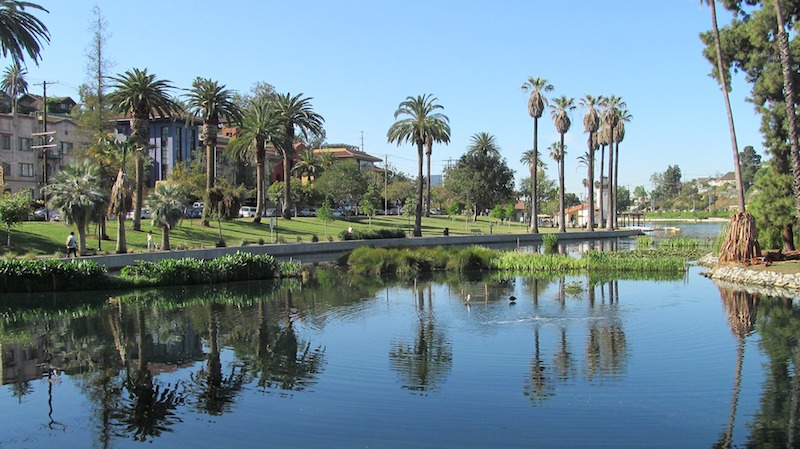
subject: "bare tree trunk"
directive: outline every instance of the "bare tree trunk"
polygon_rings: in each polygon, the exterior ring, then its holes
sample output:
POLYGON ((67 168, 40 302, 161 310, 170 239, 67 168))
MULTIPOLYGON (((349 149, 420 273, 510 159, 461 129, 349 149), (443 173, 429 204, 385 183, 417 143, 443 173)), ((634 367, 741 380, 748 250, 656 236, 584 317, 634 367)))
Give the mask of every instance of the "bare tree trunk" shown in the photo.
POLYGON ((589 140, 589 147, 588 178, 588 212, 587 231, 594 231, 594 158, 595 154, 594 143, 594 133, 590 133, 589 140))
POLYGON ((605 149, 605 145, 601 145, 601 152, 599 178, 599 197, 598 201, 600 208, 600 222, 598 225, 599 229, 603 227, 605 214, 604 207, 604 200, 603 196, 604 188, 603 177, 604 169, 605 149))
POLYGON ((564 183, 565 182, 564 175, 564 159, 565 155, 564 146, 564 135, 562 132, 560 140, 559 176, 559 232, 566 233, 565 212, 565 200, 564 183))
POLYGON ((125 213, 123 212, 117 214, 117 230, 116 253, 119 254, 127 253, 127 243, 125 231, 125 213))
POLYGON ((431 154, 432 152, 429 148, 426 152, 427 168, 427 175, 426 180, 427 188, 426 197, 425 216, 428 217, 430 216, 431 206, 431 168, 430 170, 431 162, 431 154))
POLYGON ((162 238, 161 249, 165 251, 167 251, 171 250, 170 245, 169 231, 169 227, 168 226, 164 226, 163 228, 162 226, 162 238))
MULTIPOLYGON (((725 75, 727 72, 724 68, 722 57, 721 43, 717 21, 716 13, 715 0, 708 0, 712 17, 712 25, 715 42, 717 62, 718 80, 722 88, 726 109, 729 127, 733 155, 735 178, 737 187, 739 212, 744 214, 745 210, 744 192, 739 159, 739 155, 733 116, 729 98, 728 87, 725 75)), ((798 210, 800 210, 800 199, 796 191, 795 195, 798 206, 798 210)), ((798 171, 795 175, 795 182, 798 182, 797 177, 798 171)), ((792 153, 797 151, 796 144, 792 153)), ((780 26, 779 34, 784 27, 780 26)), ((784 66, 784 74, 786 70, 784 66)), ((794 140, 796 143, 796 136, 794 140)))
POLYGON ((143 148, 139 149, 137 148, 135 157, 136 159, 136 164, 135 183, 136 185, 135 192, 133 218, 133 224, 132 229, 136 231, 141 231, 141 212, 143 203, 144 183, 144 169, 143 148))
POLYGON ((418 237, 422 236, 421 232, 423 189, 423 142, 417 142, 418 150, 418 175, 416 187, 416 196, 417 200, 415 216, 415 221, 413 233, 413 236, 418 237))
POLYGON ((618 230, 618 215, 617 211, 618 201, 618 187, 619 173, 618 169, 619 155, 619 141, 615 145, 614 172, 614 181, 613 198, 615 214, 613 216, 613 228, 618 230))

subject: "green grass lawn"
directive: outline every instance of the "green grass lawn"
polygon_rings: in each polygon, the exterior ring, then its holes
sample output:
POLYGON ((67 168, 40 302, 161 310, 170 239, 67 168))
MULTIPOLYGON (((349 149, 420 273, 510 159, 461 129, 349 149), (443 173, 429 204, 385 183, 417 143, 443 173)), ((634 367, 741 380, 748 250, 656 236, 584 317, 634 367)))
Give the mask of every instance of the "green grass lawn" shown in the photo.
MULTIPOLYGON (((261 224, 254 224, 250 218, 221 222, 222 236, 227 246, 240 246, 244 244, 258 244, 261 238, 266 243, 279 243, 310 242, 315 234, 320 241, 337 240, 339 233, 351 226, 355 229, 402 228, 410 232, 413 228, 413 217, 397 216, 376 216, 370 221, 365 217, 356 217, 349 220, 339 219, 327 224, 314 217, 299 217, 288 220, 274 218, 275 227, 271 235, 269 218, 264 219, 261 224)), ((5 246, 6 238, 5 232, 0 233, 0 257, 62 256, 64 249, 64 241, 72 228, 60 222, 25 222, 11 230, 11 247, 5 246)), ((450 235, 470 235, 474 232, 489 233, 490 222, 494 224, 492 232, 506 234, 528 232, 522 223, 498 224, 496 219, 482 216, 474 223, 461 216, 431 216, 423 219, 422 236, 441 236, 445 227, 450 228, 450 235)), ((184 219, 170 234, 170 242, 173 249, 189 249, 215 246, 219 236, 218 222, 212 222, 211 227, 203 227, 198 219, 184 219)), ((87 230, 87 248, 99 254, 114 252, 116 236, 116 221, 109 221, 107 227, 107 233, 110 239, 98 242, 96 223, 87 230)), ((161 241, 161 231, 151 225, 149 220, 142 220, 142 231, 136 232, 127 228, 126 234, 129 252, 146 251, 146 234, 152 229, 156 243, 161 241)), ((540 232, 556 232, 554 228, 540 228, 540 232)))

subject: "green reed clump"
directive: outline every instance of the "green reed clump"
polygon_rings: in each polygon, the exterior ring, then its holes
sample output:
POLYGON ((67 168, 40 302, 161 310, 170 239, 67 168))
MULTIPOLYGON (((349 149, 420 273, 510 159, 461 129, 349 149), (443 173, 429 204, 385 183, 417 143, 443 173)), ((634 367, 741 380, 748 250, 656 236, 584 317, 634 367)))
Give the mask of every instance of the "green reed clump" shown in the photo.
POLYGON ((378 275, 384 273, 392 273, 396 271, 396 261, 391 249, 363 246, 353 250, 347 258, 346 263, 355 274, 378 275))
POLYGON ((61 261, 57 260, 33 260, 7 259, 0 262, 0 292, 34 292, 57 291, 80 290, 102 288, 108 285, 105 267, 88 260, 61 261))
POLYGON ((650 248, 654 246, 654 240, 652 237, 648 236, 638 236, 636 240, 636 247, 641 249, 646 248, 650 248))
POLYGON ((558 236, 555 234, 543 234, 542 237, 543 246, 546 253, 550 253, 555 252, 558 248, 558 236))
POLYGON ((497 256, 498 252, 481 246, 469 246, 471 247, 461 248, 451 253, 446 265, 446 270, 462 272, 468 271, 489 270, 492 266, 492 260, 497 256))
POLYGON ((630 272, 685 272, 686 266, 684 259, 680 257, 659 255, 655 256, 653 252, 645 250, 614 252, 593 251, 593 250, 583 254, 583 260, 590 272, 599 271, 630 272))
POLYGON ((525 272, 569 272, 579 270, 585 268, 585 262, 567 255, 553 254, 526 253, 515 251, 509 251, 507 252, 500 252, 492 261, 492 268, 500 270, 507 270, 525 272))

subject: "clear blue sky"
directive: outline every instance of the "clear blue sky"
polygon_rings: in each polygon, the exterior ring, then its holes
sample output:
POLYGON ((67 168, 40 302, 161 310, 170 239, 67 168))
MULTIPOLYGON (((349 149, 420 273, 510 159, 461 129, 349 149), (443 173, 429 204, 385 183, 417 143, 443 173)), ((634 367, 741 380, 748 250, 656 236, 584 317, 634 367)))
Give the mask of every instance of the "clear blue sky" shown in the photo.
MULTIPOLYGON (((521 153, 532 147, 532 119, 526 114, 527 95, 519 89, 528 76, 546 77, 555 87, 553 96, 618 95, 626 101, 634 120, 627 125, 625 141, 621 144, 620 183, 631 188, 642 184, 650 191, 650 175, 677 163, 685 180, 732 171, 732 155, 722 95, 701 52, 700 32, 710 29, 710 12, 696 0, 646 1, 641 0, 577 1, 510 0, 486 1, 407 0, 400 2, 365 0, 333 1, 199 1, 39 0, 51 13, 39 15, 52 32, 51 44, 44 48, 40 65, 28 64, 31 93, 38 93, 40 81, 58 81, 47 94, 78 97, 78 86, 85 81, 91 9, 99 5, 112 33, 105 48, 117 74, 134 67, 146 69, 184 89, 198 76, 214 79, 235 90, 248 91, 256 81, 269 82, 279 91, 311 95, 314 109, 324 117, 328 142, 361 145, 362 130, 365 151, 382 158, 388 153, 391 166, 411 174, 416 174, 416 148, 387 143, 386 134, 398 104, 410 95, 435 94, 452 124, 451 144, 434 146, 432 173, 440 173, 447 162, 463 154, 473 133, 488 132, 496 136, 502 154, 521 180, 528 172, 519 162, 521 153)), ((735 78, 732 98, 740 149, 752 144, 763 155, 758 118, 745 100, 750 87, 735 78)), ((577 166, 576 158, 586 151, 580 108, 572 114, 573 125, 567 136, 566 191, 581 194, 585 170, 577 166)), ((548 114, 540 122, 540 149, 559 139, 548 114)), ((556 177, 556 164, 547 157, 549 176, 556 177)), ((721 27, 731 18, 719 5, 721 27)))

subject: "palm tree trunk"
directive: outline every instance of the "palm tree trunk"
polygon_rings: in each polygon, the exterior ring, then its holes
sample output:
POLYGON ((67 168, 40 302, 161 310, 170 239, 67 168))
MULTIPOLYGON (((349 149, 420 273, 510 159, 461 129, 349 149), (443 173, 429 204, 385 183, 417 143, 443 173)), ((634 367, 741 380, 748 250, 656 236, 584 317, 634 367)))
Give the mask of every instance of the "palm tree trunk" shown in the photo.
POLYGON ((288 151, 284 150, 283 153, 283 164, 284 186, 284 199, 282 215, 284 219, 291 219, 291 181, 290 177, 291 169, 290 165, 291 161, 288 151))
POLYGON ((425 214, 426 218, 430 216, 431 204, 431 159, 432 149, 428 148, 426 152, 427 168, 426 187, 427 185, 426 199, 425 214))
POLYGON ((599 178, 599 197, 598 201, 600 208, 600 222, 598 226, 600 228, 603 226, 605 213, 604 208, 604 199, 603 194, 604 190, 603 183, 604 164, 605 152, 605 145, 601 145, 601 152, 599 178))
POLYGON ((564 158, 565 154, 564 149, 564 135, 562 132, 560 140, 560 146, 559 153, 560 151, 559 166, 559 210, 560 208, 559 217, 559 232, 566 233, 565 212, 565 204, 564 181, 565 183, 564 174, 564 158))
POLYGON ((136 185, 135 192, 133 218, 133 224, 132 229, 136 231, 141 231, 141 212, 143 203, 144 183, 144 161, 142 153, 145 148, 137 148, 136 153, 136 164, 135 183, 136 185))
POLYGON ((416 203, 415 221, 413 233, 413 236, 418 237, 422 237, 421 231, 423 191, 423 142, 417 142, 418 152, 418 175, 416 189, 417 205, 416 203))
POLYGON ((253 221, 255 223, 260 223, 264 210, 264 166, 265 154, 261 144, 257 142, 256 157, 256 188, 257 192, 256 201, 256 215, 253 221))
POLYGON ((165 251, 167 251, 171 250, 170 246, 169 231, 169 227, 167 226, 163 226, 162 229, 162 238, 161 249, 165 251))
POLYGON ((116 254, 122 254, 127 253, 127 244, 125 230, 125 213, 123 212, 117 214, 117 229, 116 254))
POLYGON ((78 232, 79 240, 79 255, 86 255, 86 223, 76 223, 78 232))
MULTIPOLYGON (((775 0, 776 13, 778 22, 778 39, 780 58, 783 71, 784 93, 787 115, 788 129, 790 138, 791 156, 793 179, 795 207, 797 215, 800 216, 800 145, 798 142, 799 135, 795 105, 795 100, 792 62, 787 33, 785 29, 785 24, 779 0, 775 0)), ((719 50, 719 41, 715 30, 715 36, 718 48, 718 61, 721 50, 719 50)), ((730 124, 732 128, 732 116, 729 109, 730 124)), ((737 180, 740 179, 737 164, 737 180)), ((727 100, 727 90, 726 92, 726 102, 727 100)))
POLYGON ((539 233, 538 224, 538 188, 537 190, 538 176, 538 118, 534 116, 534 131, 533 154, 534 159, 533 162, 533 168, 531 172, 532 186, 532 192, 531 201, 532 205, 531 218, 531 233, 539 233))
POLYGON ((613 135, 614 129, 612 126, 609 131, 610 138, 609 143, 608 166, 608 217, 606 217, 606 230, 610 231, 613 230, 613 217, 615 214, 615 209, 613 201, 613 192, 612 185, 613 187, 614 147, 613 135))
POLYGON ((588 174, 587 178, 588 178, 588 212, 587 231, 594 231, 594 151, 594 133, 592 132, 589 136, 590 147, 589 149, 588 174))
MULTIPOLYGON (((614 209, 617 213, 618 193, 618 186, 619 174, 618 170, 619 154, 619 142, 615 143, 614 174, 614 186, 613 193, 614 209)), ((616 212, 613 217, 613 228, 618 230, 618 215, 616 212)))
POLYGON ((207 227, 209 224, 209 218, 211 211, 211 206, 210 191, 215 185, 215 154, 214 156, 215 139, 212 140, 209 134, 213 132, 207 124, 204 124, 206 135, 204 142, 206 149, 206 186, 204 198, 205 202, 205 206, 202 212, 202 225, 207 227))

